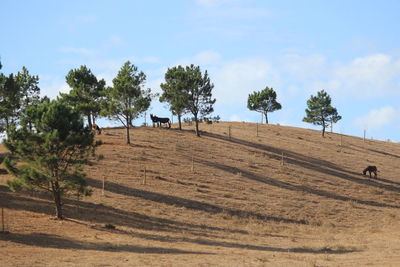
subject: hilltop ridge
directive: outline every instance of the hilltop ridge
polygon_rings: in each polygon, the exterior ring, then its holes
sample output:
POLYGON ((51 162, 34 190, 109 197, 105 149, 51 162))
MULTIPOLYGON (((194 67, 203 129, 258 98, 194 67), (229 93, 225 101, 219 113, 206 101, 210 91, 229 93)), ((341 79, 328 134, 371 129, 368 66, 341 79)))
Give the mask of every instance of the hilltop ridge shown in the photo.
POLYGON ((191 126, 185 125, 183 130, 147 127, 135 127, 131 133, 132 146, 125 144, 124 129, 106 128, 96 137, 103 142, 96 152, 105 159, 92 161, 86 168, 88 181, 94 190, 93 195, 78 201, 72 195, 65 203, 65 213, 69 220, 59 222, 48 219, 53 213, 52 203, 44 196, 36 193, 26 194, 9 192, 4 183, 10 177, 3 172, 0 176, 0 204, 6 209, 8 226, 11 234, 0 234, 1 259, 21 265, 87 264, 100 265, 171 265, 176 266, 209 264, 213 265, 292 266, 352 266, 356 265, 389 266, 400 263, 400 232, 398 225, 400 214, 400 179, 398 170, 400 154, 400 144, 359 138, 327 132, 324 139, 319 131, 275 125, 263 125, 251 123, 220 122, 213 124, 201 124, 202 137, 196 137, 191 126), (376 165, 379 171, 377 180, 360 173, 368 165, 376 165), (43 257, 33 256, 39 249, 44 251, 43 257), (117 229, 106 229, 104 224, 113 224, 117 229), (79 260, 73 259, 78 252, 82 254, 79 260), (63 255, 56 259, 53 255, 63 255))

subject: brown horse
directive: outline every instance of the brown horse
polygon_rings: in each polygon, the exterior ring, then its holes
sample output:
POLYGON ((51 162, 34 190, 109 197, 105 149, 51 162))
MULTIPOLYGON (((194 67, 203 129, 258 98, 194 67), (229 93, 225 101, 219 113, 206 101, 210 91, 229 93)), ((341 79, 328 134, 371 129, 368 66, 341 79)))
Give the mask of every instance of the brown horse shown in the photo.
POLYGON ((368 170, 370 178, 372 178, 371 173, 374 173, 374 178, 377 178, 377 173, 378 171, 376 166, 369 166, 363 170, 363 175, 367 175, 366 174, 368 170))
POLYGON ((91 129, 92 127, 92 131, 100 135, 101 133, 101 128, 96 124, 92 124, 91 129))

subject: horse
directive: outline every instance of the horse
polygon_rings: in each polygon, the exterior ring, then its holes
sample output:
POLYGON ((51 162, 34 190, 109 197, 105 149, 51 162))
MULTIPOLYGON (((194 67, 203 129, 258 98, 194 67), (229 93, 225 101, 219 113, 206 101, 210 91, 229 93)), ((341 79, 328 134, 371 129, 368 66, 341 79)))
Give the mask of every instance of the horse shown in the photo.
POLYGON ((98 125, 93 123, 91 126, 92 131, 100 135, 101 133, 101 129, 98 125))
POLYGON ((156 116, 153 116, 153 114, 150 114, 150 117, 153 122, 153 127, 155 127, 155 123, 157 123, 158 127, 161 127, 161 124, 164 123, 168 124, 168 128, 172 128, 171 127, 170 119, 168 118, 160 118, 156 116))
POLYGON ((378 171, 376 166, 369 166, 363 170, 363 175, 367 175, 366 174, 368 170, 370 178, 372 178, 371 173, 374 173, 374 178, 377 178, 377 173, 378 171))

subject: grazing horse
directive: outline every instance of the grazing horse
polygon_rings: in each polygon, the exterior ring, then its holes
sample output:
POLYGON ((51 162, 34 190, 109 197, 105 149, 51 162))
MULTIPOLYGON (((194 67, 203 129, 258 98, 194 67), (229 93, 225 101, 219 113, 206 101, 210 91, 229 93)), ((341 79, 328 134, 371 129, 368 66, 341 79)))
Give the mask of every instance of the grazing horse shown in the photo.
POLYGON ((377 178, 377 173, 378 171, 376 166, 369 166, 363 170, 363 175, 367 175, 366 174, 368 170, 370 178, 372 178, 371 173, 374 173, 374 178, 377 178))
POLYGON ((100 135, 101 133, 101 128, 96 124, 92 124, 91 129, 92 127, 92 131, 100 135))
POLYGON ((158 127, 161 127, 161 124, 164 123, 168 124, 168 128, 172 128, 171 127, 170 119, 168 118, 160 118, 156 116, 154 116, 151 114, 150 113, 150 117, 153 122, 153 127, 155 127, 155 123, 157 123, 158 127))

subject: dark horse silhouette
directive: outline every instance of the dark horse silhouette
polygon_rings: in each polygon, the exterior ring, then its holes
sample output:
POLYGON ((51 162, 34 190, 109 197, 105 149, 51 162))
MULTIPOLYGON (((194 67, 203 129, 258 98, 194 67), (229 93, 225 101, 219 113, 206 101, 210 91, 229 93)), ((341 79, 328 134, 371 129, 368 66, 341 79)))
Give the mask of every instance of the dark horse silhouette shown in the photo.
POLYGON ((159 128, 160 126, 161 128, 161 124, 164 123, 168 124, 168 128, 172 128, 171 127, 170 119, 168 118, 160 118, 156 116, 153 116, 153 114, 150 114, 150 117, 153 122, 153 127, 155 127, 155 122, 159 128))
POLYGON ((377 178, 377 173, 378 171, 376 166, 369 166, 363 170, 363 173, 365 176, 368 170, 370 178, 372 178, 371 173, 374 173, 374 178, 377 178))

